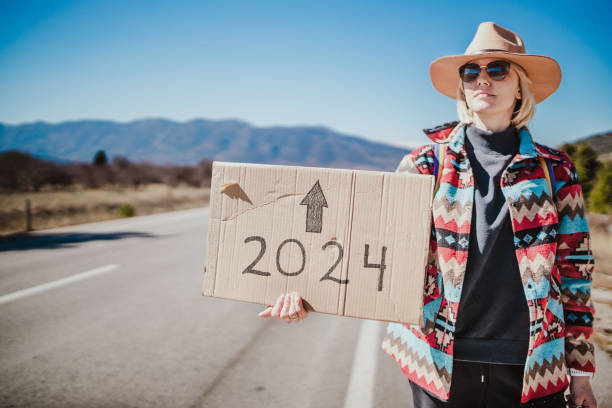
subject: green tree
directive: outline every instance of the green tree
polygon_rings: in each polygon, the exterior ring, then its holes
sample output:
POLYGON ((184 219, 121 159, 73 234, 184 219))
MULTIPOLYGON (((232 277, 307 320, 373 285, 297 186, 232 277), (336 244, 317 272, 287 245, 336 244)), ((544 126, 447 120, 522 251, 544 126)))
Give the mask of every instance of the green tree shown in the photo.
POLYGON ((612 161, 605 161, 599 168, 597 172, 597 181, 592 190, 590 196, 590 200, 589 209, 594 212, 604 213, 608 213, 612 211, 612 161))
POLYGON ((561 144, 560 149, 568 154, 572 160, 573 161, 574 161, 574 157, 576 150, 576 145, 572 143, 566 143, 562 145, 561 144))
POLYGON ((596 151, 584 142, 577 145, 573 157, 571 154, 570 156, 576 167, 585 198, 588 201, 589 194, 594 184, 597 171, 601 164, 598 160, 596 151))
POLYGON ((104 150, 98 150, 95 155, 93 161, 94 165, 99 166, 105 166, 108 162, 108 160, 106 154, 104 150))

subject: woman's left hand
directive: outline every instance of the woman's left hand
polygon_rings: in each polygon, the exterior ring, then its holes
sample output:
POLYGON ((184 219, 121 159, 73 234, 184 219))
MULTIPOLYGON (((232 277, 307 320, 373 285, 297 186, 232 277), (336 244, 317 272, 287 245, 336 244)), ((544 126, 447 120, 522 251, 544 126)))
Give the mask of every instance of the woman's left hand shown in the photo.
POLYGON ((579 406, 585 408, 595 408, 597 405, 595 397, 591 387, 590 381, 590 377, 586 376, 571 376, 570 387, 570 397, 573 404, 572 406, 579 406))

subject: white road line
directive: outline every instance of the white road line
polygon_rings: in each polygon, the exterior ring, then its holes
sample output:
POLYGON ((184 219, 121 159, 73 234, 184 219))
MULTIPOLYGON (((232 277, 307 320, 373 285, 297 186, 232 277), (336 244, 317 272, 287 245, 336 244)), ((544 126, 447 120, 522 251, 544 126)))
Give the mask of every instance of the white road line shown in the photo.
POLYGON ((380 327, 380 322, 371 320, 364 320, 362 323, 353 363, 348 389, 346 394, 344 408, 372 408, 374 401, 374 381, 376 373, 377 357, 379 349, 378 344, 378 335, 380 327))
POLYGON ((29 288, 10 293, 6 295, 0 296, 0 304, 6 303, 49 290, 82 280, 117 269, 119 265, 111 264, 64 278, 29 288))

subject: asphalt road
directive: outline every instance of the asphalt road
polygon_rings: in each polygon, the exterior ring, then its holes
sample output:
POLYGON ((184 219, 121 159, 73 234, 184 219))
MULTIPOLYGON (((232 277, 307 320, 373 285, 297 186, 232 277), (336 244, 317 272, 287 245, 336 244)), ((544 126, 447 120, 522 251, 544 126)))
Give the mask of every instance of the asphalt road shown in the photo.
MULTIPOLYGON (((262 320, 256 315, 264 307, 255 304, 204 297, 201 292, 208 214, 208 209, 198 209, 35 232, 28 240, 0 243, 0 406, 225 407, 412 407, 411 395, 407 380, 392 359, 379 348, 385 323, 312 313, 304 322, 289 325, 279 320, 262 320)), ((612 405, 610 383, 612 368, 610 360, 601 350, 597 350, 598 373, 593 381, 600 407, 612 405)))

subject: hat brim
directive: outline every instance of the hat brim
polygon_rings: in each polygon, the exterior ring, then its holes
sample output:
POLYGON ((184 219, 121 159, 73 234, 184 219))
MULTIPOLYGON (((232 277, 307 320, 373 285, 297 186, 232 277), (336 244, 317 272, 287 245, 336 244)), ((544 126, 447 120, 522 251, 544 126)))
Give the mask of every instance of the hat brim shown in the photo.
POLYGON ((508 60, 516 63, 524 68, 531 81, 531 92, 533 93, 536 103, 540 103, 557 90, 561 81, 561 70, 557 61, 549 57, 538 55, 495 51, 466 55, 453 55, 441 57, 433 61, 430 65, 430 76, 433 86, 441 93, 453 99, 457 99, 457 90, 460 79, 458 69, 464 64, 472 60, 479 58, 498 58, 508 60))

